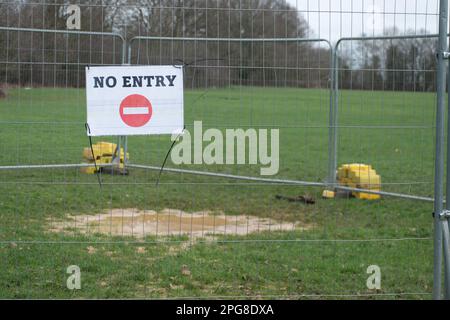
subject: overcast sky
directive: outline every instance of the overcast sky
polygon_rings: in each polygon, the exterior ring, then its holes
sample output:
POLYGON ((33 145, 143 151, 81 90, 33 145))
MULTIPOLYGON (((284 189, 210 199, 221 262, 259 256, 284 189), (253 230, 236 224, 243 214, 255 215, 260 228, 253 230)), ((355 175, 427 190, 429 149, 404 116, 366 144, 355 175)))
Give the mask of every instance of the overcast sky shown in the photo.
POLYGON ((284 0, 296 8, 308 22, 313 32, 312 36, 330 39, 334 41, 340 37, 360 36, 363 32, 368 35, 378 35, 383 33, 383 31, 396 27, 401 32, 407 30, 411 30, 416 33, 420 33, 424 28, 429 33, 438 33, 438 8, 439 0, 284 0))

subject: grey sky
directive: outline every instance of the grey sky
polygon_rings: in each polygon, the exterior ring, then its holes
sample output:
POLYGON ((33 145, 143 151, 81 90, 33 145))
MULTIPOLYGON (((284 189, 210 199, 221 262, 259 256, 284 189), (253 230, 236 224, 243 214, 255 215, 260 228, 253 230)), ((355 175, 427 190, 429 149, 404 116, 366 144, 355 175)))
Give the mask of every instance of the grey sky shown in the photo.
POLYGON ((340 37, 357 36, 361 35, 363 32, 368 35, 377 35, 381 34, 385 31, 395 27, 402 33, 406 30, 411 30, 416 33, 421 33, 421 30, 426 29, 428 33, 437 33, 438 15, 439 0, 285 0, 298 10, 308 22, 313 32, 310 37, 315 36, 330 39, 334 41, 340 37))

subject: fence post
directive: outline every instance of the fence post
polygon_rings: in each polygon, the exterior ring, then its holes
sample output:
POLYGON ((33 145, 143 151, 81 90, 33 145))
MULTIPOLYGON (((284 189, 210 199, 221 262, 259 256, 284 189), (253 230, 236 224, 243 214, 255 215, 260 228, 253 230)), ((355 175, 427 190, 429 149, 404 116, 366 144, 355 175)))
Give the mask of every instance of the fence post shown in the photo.
MULTIPOLYGON (((447 218, 443 222, 443 239, 444 243, 443 247, 445 260, 444 259, 445 267, 445 284, 444 282, 445 290, 445 299, 450 299, 450 230, 450 221, 447 214, 447 218)), ((448 137, 450 137, 450 117, 447 119, 447 151, 446 168, 447 172, 446 183, 446 203, 445 207, 447 212, 450 212, 450 166, 449 168, 450 160, 450 140, 448 137)), ((447 109, 447 115, 450 115, 450 70, 448 65, 447 67, 447 90, 448 94, 447 109)), ((448 53, 447 55, 446 55, 448 60, 448 53)))
POLYGON ((433 299, 441 299, 441 283, 443 243, 442 242, 442 225, 441 214, 443 210, 443 186, 444 164, 444 119, 445 115, 444 104, 444 99, 446 84, 446 78, 445 53, 447 49, 447 33, 448 11, 448 0, 440 0, 439 27, 439 40, 437 58, 437 99, 436 122, 436 138, 435 161, 434 202, 434 263, 433 286, 433 299))
MULTIPOLYGON (((121 139, 123 143, 124 157, 123 162, 124 170, 126 170, 126 166, 128 161, 127 156, 128 144, 128 140, 127 136, 119 136, 119 150, 118 148, 119 156, 119 167, 120 165, 120 157, 121 152, 120 145, 120 141, 121 139)), ((130 62, 130 60, 129 56, 127 59, 128 46, 128 42, 125 35, 122 39, 122 65, 126 65, 127 63, 130 65, 129 60, 130 62)))
POLYGON ((337 140, 335 126, 336 125, 335 120, 335 104, 336 88, 335 84, 337 80, 336 77, 337 73, 336 66, 336 51, 335 47, 331 47, 330 52, 331 57, 330 86, 330 98, 329 121, 329 130, 328 153, 328 178, 327 184, 329 189, 332 190, 334 189, 336 180, 336 144, 337 140))
POLYGON ((338 136, 338 132, 337 128, 338 124, 338 105, 339 101, 338 92, 338 86, 339 88, 338 79, 339 72, 338 70, 339 66, 338 59, 338 48, 340 40, 338 40, 334 47, 331 49, 332 59, 332 85, 331 96, 332 96, 330 104, 330 121, 329 125, 330 127, 329 150, 329 175, 328 182, 330 186, 334 189, 336 186, 337 154, 338 136))

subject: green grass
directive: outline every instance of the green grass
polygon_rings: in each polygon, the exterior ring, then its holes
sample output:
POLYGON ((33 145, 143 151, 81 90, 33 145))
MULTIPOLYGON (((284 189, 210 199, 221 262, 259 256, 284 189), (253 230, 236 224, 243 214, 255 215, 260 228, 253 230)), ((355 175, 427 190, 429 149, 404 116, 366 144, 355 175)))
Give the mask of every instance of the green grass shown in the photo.
MULTIPOLYGON (((369 202, 355 199, 322 200, 320 188, 258 184, 164 172, 159 187, 155 187, 157 172, 134 169, 129 176, 103 176, 103 188, 99 188, 95 176, 81 174, 77 169, 0 171, 0 298, 105 297, 199 297, 222 296, 327 298, 336 295, 354 295, 363 298, 428 298, 432 284, 432 204, 392 198, 369 202), (134 239, 96 235, 89 236, 48 233, 48 221, 62 218, 69 214, 94 214, 112 208, 152 209, 175 208, 187 211, 220 210, 230 215, 246 214, 288 221, 301 221, 315 226, 312 230, 301 232, 254 234, 248 236, 225 238, 233 242, 206 243, 196 242, 187 248, 182 240, 158 243, 150 236, 142 242, 134 239), (382 289, 377 293, 366 288, 366 268, 374 263, 382 269, 382 289), (82 273, 82 290, 71 291, 66 288, 66 269, 71 264, 79 265, 82 273), (312 194, 318 201, 312 206, 275 200, 275 194, 294 195, 312 194), (361 240, 423 238, 424 240, 385 241, 361 241, 361 240), (188 277, 179 271, 184 264, 192 272, 188 277), (136 247, 146 247, 145 253, 136 252, 136 247), (95 253, 89 253, 88 246, 96 248, 95 253), (334 240, 359 240, 350 243, 334 240)), ((433 195, 434 95, 426 93, 344 91, 340 93, 339 164, 355 162, 370 163, 382 177, 384 190, 428 196, 433 195)), ((254 87, 187 91, 185 97, 185 121, 188 129, 192 129, 193 120, 203 120, 203 128, 280 128, 280 171, 274 178, 323 181, 327 175, 328 121, 329 96, 326 90, 255 88, 254 87)), ((56 163, 77 163, 81 161, 81 150, 89 144, 84 130, 85 114, 84 90, 62 89, 11 89, 8 98, 0 101, 0 165, 56 163)), ((171 143, 168 136, 128 138, 132 163, 160 165, 171 143)), ((182 168, 258 176, 260 166, 219 166, 185 165, 182 168)))

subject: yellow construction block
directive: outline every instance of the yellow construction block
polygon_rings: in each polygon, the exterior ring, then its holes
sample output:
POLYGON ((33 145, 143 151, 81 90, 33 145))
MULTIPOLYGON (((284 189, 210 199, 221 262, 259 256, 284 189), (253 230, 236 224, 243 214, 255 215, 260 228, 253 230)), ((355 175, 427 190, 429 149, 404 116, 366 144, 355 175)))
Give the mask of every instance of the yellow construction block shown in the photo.
MULTIPOLYGON (((381 191, 381 178, 376 172, 370 165, 362 164, 344 164, 339 168, 337 173, 337 177, 339 184, 353 188, 365 189, 377 191, 381 191)), ((361 192, 352 192, 352 195, 360 199, 375 200, 380 198, 380 195, 361 192)))
POLYGON ((322 194, 322 197, 327 199, 331 199, 335 197, 335 192, 330 190, 324 190, 322 194))
POLYGON ((84 167, 80 168, 80 172, 86 174, 95 174, 96 172, 95 167, 93 166, 91 167, 84 167))
MULTIPOLYGON (((99 142, 92 145, 92 151, 90 147, 84 148, 82 154, 87 163, 91 163, 94 164, 94 158, 97 165, 112 163, 113 155, 118 145, 113 143, 107 142, 99 142)), ((83 167, 80 171, 87 174, 92 174, 96 173, 95 167, 83 167)), ((123 148, 120 148, 120 155, 119 168, 124 168, 124 152, 123 148)), ((129 154, 127 151, 127 159, 129 159, 129 154)))
MULTIPOLYGON (((100 157, 107 156, 112 156, 117 148, 117 144, 106 142, 100 142, 96 144, 92 144, 92 151, 91 150, 90 146, 83 149, 83 157, 87 160, 92 160, 94 159, 91 152, 93 151, 95 159, 99 159, 100 157)), ((124 155, 124 151, 122 147, 120 150, 120 157, 123 162, 124 155)), ((129 153, 127 153, 127 158, 129 158, 129 153)))

